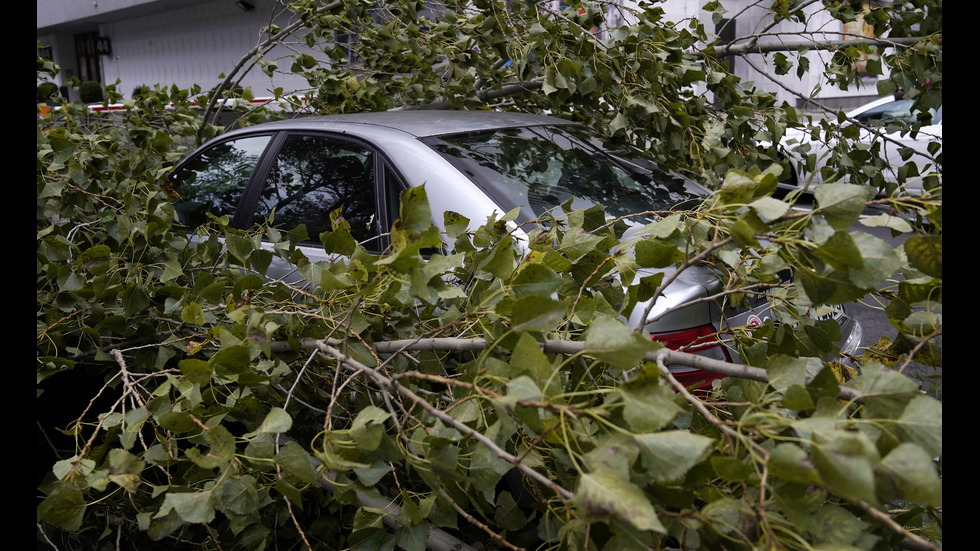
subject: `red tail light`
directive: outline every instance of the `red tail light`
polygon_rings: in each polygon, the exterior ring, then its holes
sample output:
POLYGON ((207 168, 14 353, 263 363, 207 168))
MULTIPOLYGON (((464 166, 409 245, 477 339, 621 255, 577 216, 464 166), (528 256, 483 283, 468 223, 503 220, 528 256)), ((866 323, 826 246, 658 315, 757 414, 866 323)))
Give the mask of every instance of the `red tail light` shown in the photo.
MULTIPOLYGON (((726 347, 719 341, 715 329, 710 324, 699 327, 678 331, 659 333, 652 335, 653 340, 663 343, 667 348, 699 355, 718 360, 731 362, 731 358, 726 347)), ((713 380, 724 378, 724 376, 701 370, 681 368, 670 368, 673 375, 684 387, 699 389, 710 389, 713 380)))

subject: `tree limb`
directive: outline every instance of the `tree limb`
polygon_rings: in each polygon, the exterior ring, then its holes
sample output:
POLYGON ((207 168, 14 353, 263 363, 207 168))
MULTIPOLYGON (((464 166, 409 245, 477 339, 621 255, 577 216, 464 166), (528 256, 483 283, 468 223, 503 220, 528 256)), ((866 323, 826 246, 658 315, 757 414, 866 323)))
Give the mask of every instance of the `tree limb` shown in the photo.
MULTIPOLYGON (((642 360, 652 362, 664 361, 667 366, 684 366, 732 377, 742 378, 762 382, 768 382, 768 372, 760 368, 718 360, 699 355, 662 348, 654 352, 647 353, 642 360)), ((420 338, 377 342, 372 345, 378 353, 387 354, 409 351, 481 351, 487 348, 487 340, 480 338, 420 338)), ((546 340, 540 345, 544 353, 572 355, 587 352, 586 343, 581 341, 559 340, 546 340)), ((342 342, 336 339, 321 341, 313 339, 305 339, 300 343, 303 348, 318 348, 325 351, 325 346, 335 351, 330 354, 353 366, 356 364, 366 370, 375 371, 348 358, 334 347, 342 342)), ((859 401, 863 395, 860 390, 841 386, 839 396, 840 400, 859 401)), ((278 351, 289 350, 289 343, 278 342, 272 344, 272 349, 278 351)), ((393 380, 378 374, 374 379, 387 385, 396 384, 393 380)))
POLYGON ((523 463, 516 457, 501 448, 487 436, 459 421, 430 403, 396 381, 364 365, 323 341, 319 341, 317 345, 321 352, 336 359, 345 364, 350 368, 362 373, 384 388, 401 394, 426 411, 443 422, 476 440, 493 451, 496 456, 514 465, 524 474, 551 489, 563 499, 570 500, 574 497, 573 493, 563 488, 547 477, 523 463))
POLYGON ((835 50, 860 45, 870 45, 881 47, 912 46, 926 37, 902 37, 881 39, 872 38, 858 39, 830 40, 822 41, 812 40, 789 42, 775 42, 758 44, 755 39, 746 44, 729 44, 715 47, 709 52, 713 55, 718 57, 733 56, 742 56, 750 54, 760 54, 778 52, 798 52, 801 48, 812 51, 835 50))

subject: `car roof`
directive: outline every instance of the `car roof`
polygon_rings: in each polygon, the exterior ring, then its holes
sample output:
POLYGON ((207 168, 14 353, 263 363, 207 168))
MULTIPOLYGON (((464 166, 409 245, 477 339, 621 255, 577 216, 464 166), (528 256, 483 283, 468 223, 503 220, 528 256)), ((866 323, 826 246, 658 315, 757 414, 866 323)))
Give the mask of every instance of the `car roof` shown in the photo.
POLYGON ((259 130, 294 131, 340 131, 358 135, 365 131, 375 134, 379 131, 389 130, 409 134, 417 138, 448 134, 474 132, 504 128, 550 125, 572 125, 576 123, 553 117, 521 113, 493 111, 441 110, 407 110, 306 117, 260 124, 227 133, 222 137, 259 130))

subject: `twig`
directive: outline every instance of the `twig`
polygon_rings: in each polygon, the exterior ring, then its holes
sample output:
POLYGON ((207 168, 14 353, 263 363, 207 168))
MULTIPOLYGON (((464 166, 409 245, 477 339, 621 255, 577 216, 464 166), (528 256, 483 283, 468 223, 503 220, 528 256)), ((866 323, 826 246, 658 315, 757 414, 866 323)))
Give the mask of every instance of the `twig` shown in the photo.
POLYGON ((917 549, 932 551, 940 551, 939 547, 930 541, 910 532, 900 525, 890 516, 867 503, 860 500, 852 502, 867 514, 880 522, 894 532, 904 537, 917 549))
POLYGON ((437 408, 407 388, 381 373, 362 364, 333 347, 321 342, 318 347, 323 353, 336 359, 347 366, 357 374, 365 374, 377 384, 401 394, 435 417, 489 448, 498 457, 514 465, 525 474, 550 488, 558 495, 567 501, 573 499, 574 494, 530 467, 518 461, 516 457, 501 448, 487 436, 452 417, 445 412, 437 408))
POLYGON ((45 541, 49 544, 54 551, 59 551, 58 547, 51 540, 48 536, 44 530, 44 528, 41 523, 36 523, 37 528, 43 537, 45 541))
POLYGON ((720 241, 714 242, 703 251, 694 257, 687 260, 682 264, 676 268, 676 270, 662 281, 661 285, 657 288, 643 312, 641 317, 634 328, 634 331, 641 332, 648 322, 646 321, 649 315, 656 303, 657 299, 676 278, 687 269, 703 260, 711 254, 717 249, 726 245, 734 241, 734 237, 730 236, 720 241))
POLYGON ((703 401, 693 395, 672 375, 667 366, 667 361, 672 351, 668 351, 659 358, 658 357, 657 365, 664 377, 681 396, 696 409, 697 409, 706 420, 717 428, 728 438, 733 449, 734 447, 733 442, 740 441, 744 441, 765 459, 768 459, 769 452, 750 439, 746 438, 728 426, 714 415, 705 405, 703 401))
POLYGON ((479 528, 490 536, 494 540, 508 548, 514 551, 525 551, 524 548, 516 546, 507 541, 504 537, 490 529, 487 525, 481 522, 457 504, 443 487, 439 486, 437 489, 440 495, 466 520, 479 528))
POLYGON ((942 334, 942 325, 936 328, 928 335, 921 340, 909 351, 906 359, 896 371, 902 373, 907 366, 913 361, 915 354, 932 339, 942 334))
MULTIPOLYGON (((305 26, 305 22, 301 19, 284 28, 274 35, 270 34, 268 38, 244 55, 228 73, 226 78, 217 87, 209 100, 203 115, 203 121, 197 135, 198 141, 202 140, 206 122, 210 116, 221 93, 228 88, 238 71, 242 69, 250 59, 273 46, 279 41, 305 26)), ((338 0, 317 9, 318 14, 342 6, 343 2, 338 0)))

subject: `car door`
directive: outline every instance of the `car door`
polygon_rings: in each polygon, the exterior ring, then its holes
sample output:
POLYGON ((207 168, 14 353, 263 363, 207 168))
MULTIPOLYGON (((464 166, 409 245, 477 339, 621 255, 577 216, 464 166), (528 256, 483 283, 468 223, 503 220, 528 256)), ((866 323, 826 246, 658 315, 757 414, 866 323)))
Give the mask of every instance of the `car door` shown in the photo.
MULTIPOLYGON (((287 232, 304 224, 309 239, 300 245, 305 255, 312 261, 331 259, 323 250, 319 236, 324 232, 332 230, 331 214, 337 211, 350 227, 351 235, 370 252, 379 253, 388 247, 388 233, 393 217, 389 208, 391 195, 397 199, 401 186, 381 154, 369 144, 343 136, 306 133, 290 133, 285 135, 255 186, 251 187, 244 203, 250 208, 250 217, 243 221, 247 226, 258 223, 265 223, 287 232)), ((274 261, 267 275, 271 278, 294 279, 295 267, 285 262, 274 261)))
POLYGON ((220 217, 226 215, 234 226, 242 227, 237 218, 248 187, 266 152, 274 141, 275 133, 266 133, 232 138, 211 144, 179 164, 170 176, 166 191, 173 201, 178 221, 189 228, 194 229, 209 222, 209 214, 220 217))
MULTIPOLYGON (((320 234, 331 229, 331 213, 338 210, 350 225, 352 236, 372 252, 382 252, 388 245, 387 233, 396 211, 398 194, 403 187, 401 180, 379 152, 368 143, 338 135, 300 132, 283 132, 239 137, 220 142, 199 152, 179 167, 172 179, 172 192, 179 221, 192 228, 208 223, 208 214, 230 217, 233 227, 246 228, 264 222, 285 231, 305 225, 308 238, 299 246, 312 261, 329 259, 320 243, 320 234)), ((301 280, 295 266, 277 258, 268 269, 266 277, 294 282, 301 280)))

